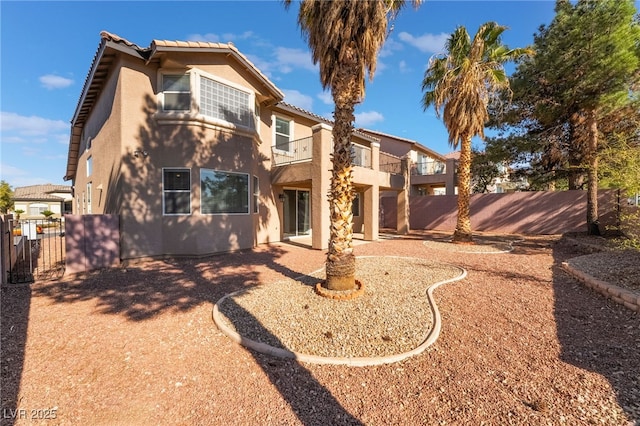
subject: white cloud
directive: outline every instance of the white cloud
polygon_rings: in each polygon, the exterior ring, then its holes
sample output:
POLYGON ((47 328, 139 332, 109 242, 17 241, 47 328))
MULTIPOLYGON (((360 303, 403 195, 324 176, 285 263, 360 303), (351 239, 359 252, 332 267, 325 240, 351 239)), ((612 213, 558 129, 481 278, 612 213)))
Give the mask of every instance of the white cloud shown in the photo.
POLYGON ((275 48, 276 63, 280 72, 287 73, 291 72, 295 68, 301 68, 312 71, 316 71, 316 67, 313 63, 310 52, 305 50, 293 48, 279 47, 275 48))
POLYGON ((332 95, 331 95, 330 91, 325 91, 318 94, 317 97, 319 99, 325 104, 328 105, 332 105, 334 104, 332 95))
POLYGON ((382 48, 379 53, 379 57, 387 57, 391 55, 396 51, 402 50, 405 47, 400 43, 398 42, 394 39, 389 38, 385 42, 382 48))
POLYGON ((74 80, 50 74, 49 74, 40 77, 39 80, 41 82, 42 86, 49 90, 65 88, 73 84, 74 80))
POLYGON ((355 113, 355 127, 367 127, 373 124, 384 120, 384 116, 380 113, 376 111, 367 111, 369 112, 355 113))
POLYGON ((402 73, 406 73, 410 71, 410 68, 406 62, 407 61, 401 60, 398 65, 399 71, 402 73))
POLYGON ((15 113, 2 111, 0 114, 0 126, 3 140, 5 139, 5 135, 9 138, 15 138, 16 134, 23 137, 48 136, 56 136, 63 132, 68 132, 70 129, 70 125, 64 121, 60 120, 52 120, 36 116, 23 116, 15 113))
POLYGON ((312 97, 305 95, 300 92, 296 90, 288 90, 284 89, 282 90, 285 95, 284 101, 288 103, 308 111, 312 111, 313 101, 312 97))
POLYGON ((192 34, 186 37, 188 41, 213 42, 215 43, 220 42, 226 43, 229 42, 233 42, 239 40, 243 40, 251 38, 253 35, 253 31, 246 31, 239 34, 230 33, 226 33, 219 35, 214 33, 198 34, 192 34))
POLYGON ((401 40, 417 48, 422 52, 427 53, 439 53, 443 51, 449 35, 445 33, 435 34, 425 34, 416 37, 406 32, 401 32, 398 36, 400 40, 401 40))

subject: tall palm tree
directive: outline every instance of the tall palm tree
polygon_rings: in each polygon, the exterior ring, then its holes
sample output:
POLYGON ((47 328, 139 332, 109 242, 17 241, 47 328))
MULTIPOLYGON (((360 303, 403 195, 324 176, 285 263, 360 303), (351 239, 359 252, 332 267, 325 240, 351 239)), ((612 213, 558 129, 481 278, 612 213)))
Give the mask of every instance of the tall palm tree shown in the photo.
MULTIPOLYGON (((358 0, 324 1, 320 0, 301 0, 297 22, 311 50, 313 63, 319 63, 321 83, 324 89, 330 88, 335 107, 334 111, 332 169, 330 192, 328 196, 330 207, 330 238, 326 263, 326 280, 324 285, 328 290, 345 291, 355 289, 355 256, 353 252, 353 237, 352 204, 353 200, 351 138, 353 127, 355 105, 363 100, 365 92, 365 77, 372 79, 376 69, 377 55, 387 36, 388 23, 403 6, 406 1, 390 0, 363 1, 358 0)), ((291 0, 284 0, 285 7, 290 6, 291 0)), ((417 7, 422 1, 413 0, 413 4, 417 7)))
POLYGON ((499 100, 498 95, 504 90, 509 90, 509 81, 503 67, 504 63, 532 53, 530 49, 510 49, 501 43, 500 36, 508 28, 493 22, 488 22, 481 25, 472 41, 464 26, 460 26, 451 34, 446 43, 446 54, 432 58, 424 76, 422 87, 423 95, 422 102, 424 110, 434 105, 437 117, 442 117, 449 134, 449 143, 455 150, 460 144, 460 155, 458 167, 458 208, 457 223, 453 238, 454 243, 473 242, 470 218, 471 168, 471 141, 474 136, 484 137, 484 125, 489 120, 488 109, 490 102, 499 100))

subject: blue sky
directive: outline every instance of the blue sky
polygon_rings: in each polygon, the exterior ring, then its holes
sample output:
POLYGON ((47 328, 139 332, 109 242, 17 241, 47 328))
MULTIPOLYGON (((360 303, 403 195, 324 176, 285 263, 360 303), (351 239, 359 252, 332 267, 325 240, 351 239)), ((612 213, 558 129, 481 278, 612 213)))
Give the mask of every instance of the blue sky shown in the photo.
MULTIPOLYGON (((0 5, 1 33, 0 104, 1 178, 14 187, 43 183, 70 184, 61 178, 65 174, 70 125, 83 85, 99 43, 99 32, 106 30, 147 48, 153 39, 231 42, 242 52, 286 94, 285 101, 330 118, 333 108, 328 92, 321 90, 317 67, 312 64, 309 51, 297 25, 297 2, 286 11, 280 1, 106 1, 35 2, 1 0, 0 5)), ((373 81, 367 81, 365 101, 356 108, 356 125, 414 140, 440 153, 450 152, 445 127, 432 110, 423 111, 421 104, 421 82, 430 57, 441 51, 446 37, 461 24, 473 35, 481 23, 493 21, 509 27, 502 40, 511 47, 522 47, 533 43, 533 35, 541 24, 548 24, 553 18, 554 0, 511 0, 495 1, 427 0, 416 11, 409 3, 395 21, 393 30, 379 57, 378 68, 373 81)))

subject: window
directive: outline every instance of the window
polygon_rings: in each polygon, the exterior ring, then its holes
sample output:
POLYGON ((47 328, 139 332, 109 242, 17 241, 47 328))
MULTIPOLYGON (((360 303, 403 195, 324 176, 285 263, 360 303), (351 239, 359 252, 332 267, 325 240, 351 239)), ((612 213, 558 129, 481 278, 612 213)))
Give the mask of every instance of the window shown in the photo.
POLYGON ((249 214, 249 175, 241 173, 223 172, 205 169, 201 169, 201 212, 204 214, 215 214, 234 213, 249 214))
POLYGON ((360 215, 360 201, 361 195, 360 193, 356 193, 354 198, 352 202, 352 213, 354 217, 359 217, 360 215))
POLYGON ((284 119, 279 117, 275 117, 275 133, 274 137, 275 145, 276 149, 289 152, 291 149, 290 143, 293 137, 292 132, 292 121, 284 119))
POLYGON ((190 111, 191 107, 190 76, 189 74, 176 75, 162 75, 163 105, 163 111, 190 111))
POLYGON ((92 172, 92 156, 89 156, 87 159, 86 167, 87 171, 87 177, 91 176, 92 172))
POLYGON ((170 215, 191 214, 191 209, 190 201, 191 199, 191 188, 190 169, 167 168, 163 170, 163 214, 170 215))
POLYGON ((87 206, 87 214, 92 214, 92 184, 93 183, 89 182, 87 184, 87 196, 86 200, 87 206))
POLYGON ((252 108, 253 104, 250 93, 235 88, 206 77, 200 75, 200 112, 204 115, 246 127, 255 128, 254 114, 252 108))
POLYGON ((34 203, 29 206, 29 215, 32 216, 36 216, 41 215, 44 211, 48 210, 48 206, 47 204, 39 203, 34 203))
POLYGON ((260 193, 259 188, 259 181, 257 176, 253 176, 253 213, 258 213, 259 209, 259 197, 260 193))

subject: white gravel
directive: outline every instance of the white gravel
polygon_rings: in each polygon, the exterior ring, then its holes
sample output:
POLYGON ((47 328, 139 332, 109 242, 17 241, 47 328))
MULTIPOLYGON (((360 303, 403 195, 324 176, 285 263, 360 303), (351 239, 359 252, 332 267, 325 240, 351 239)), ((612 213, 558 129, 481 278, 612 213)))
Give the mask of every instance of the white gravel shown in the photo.
POLYGON ((392 257, 359 257, 356 262, 356 278, 366 286, 364 294, 350 300, 335 300, 319 296, 313 287, 325 278, 323 269, 302 277, 259 286, 227 297, 217 305, 226 325, 244 337, 279 348, 305 354, 327 357, 382 357, 407 352, 417 347, 425 340, 433 325, 432 309, 427 296, 427 289, 432 285, 462 276, 463 270, 454 266, 416 258, 392 257))

